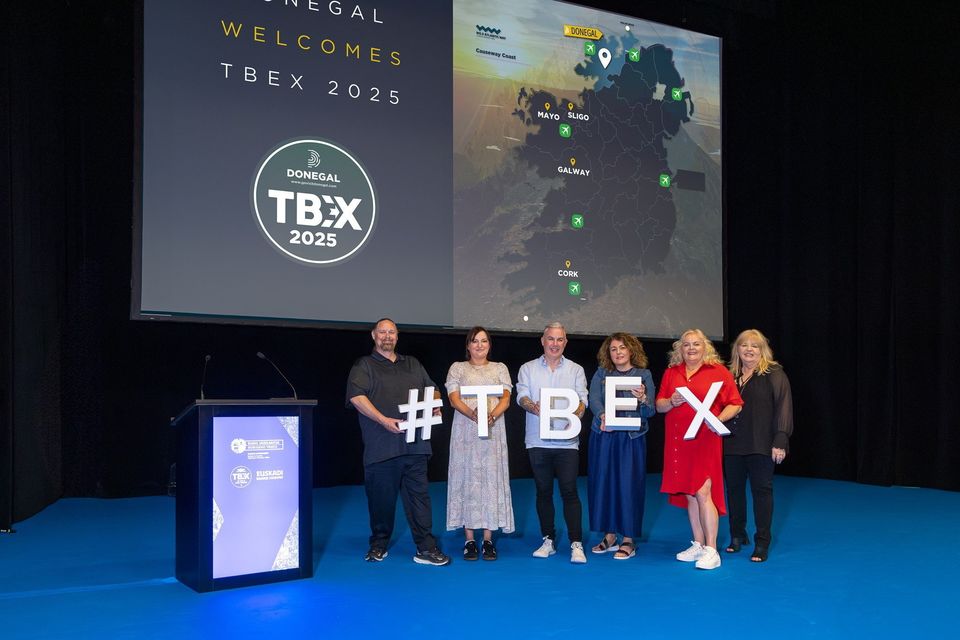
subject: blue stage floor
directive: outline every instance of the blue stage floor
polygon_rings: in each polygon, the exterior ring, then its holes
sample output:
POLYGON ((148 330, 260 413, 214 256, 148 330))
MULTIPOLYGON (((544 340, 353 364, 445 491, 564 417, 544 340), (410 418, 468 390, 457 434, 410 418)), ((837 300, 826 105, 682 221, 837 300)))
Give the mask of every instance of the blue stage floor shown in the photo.
MULTIPOLYGON (((956 612, 960 600, 960 552, 953 539, 960 527, 960 493, 782 477, 776 478, 775 540, 767 564, 749 563, 749 547, 738 555, 723 555, 723 567, 707 572, 676 561, 673 554, 689 545, 686 512, 667 506, 657 491, 659 476, 649 477, 644 541, 634 559, 622 562, 588 553, 587 565, 570 565, 566 550, 542 561, 529 555, 540 544, 531 480, 513 481, 518 532, 499 539, 500 560, 494 563, 461 561, 462 533, 443 532, 441 546, 456 558, 450 567, 420 566, 411 561, 414 549, 402 515, 387 560, 376 565, 362 562, 368 539, 365 499, 361 486, 315 490, 315 575, 313 579, 197 595, 174 579, 174 502, 167 497, 118 500, 64 499, 17 526, 18 534, 0 536, 0 638, 278 638, 282 637, 353 638, 583 638, 614 634, 645 638, 794 637, 950 637, 957 633, 956 612)), ((435 532, 444 525, 445 484, 433 483, 435 532)), ((599 535, 591 533, 586 545, 595 544, 599 535)), ((723 517, 721 545, 727 540, 723 517)))

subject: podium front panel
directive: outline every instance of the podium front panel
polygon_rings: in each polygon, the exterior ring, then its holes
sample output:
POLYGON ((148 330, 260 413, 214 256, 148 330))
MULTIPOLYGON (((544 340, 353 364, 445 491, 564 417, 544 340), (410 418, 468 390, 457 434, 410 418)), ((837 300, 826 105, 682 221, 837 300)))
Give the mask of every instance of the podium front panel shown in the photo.
POLYGON ((299 481, 299 453, 300 425, 299 416, 214 416, 213 421, 212 446, 213 459, 212 574, 213 579, 299 568, 299 481))
POLYGON ((177 535, 176 576, 181 582, 200 592, 309 577, 312 573, 312 413, 316 400, 198 400, 172 421, 179 428, 178 445, 177 535))

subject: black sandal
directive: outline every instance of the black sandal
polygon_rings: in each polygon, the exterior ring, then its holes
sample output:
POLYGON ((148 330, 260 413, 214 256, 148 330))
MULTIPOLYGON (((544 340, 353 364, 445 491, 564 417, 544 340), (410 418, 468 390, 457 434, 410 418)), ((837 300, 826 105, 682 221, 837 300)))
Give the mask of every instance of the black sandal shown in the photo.
POLYGON ((746 537, 742 538, 736 537, 732 537, 729 545, 725 548, 725 552, 730 553, 735 553, 740 552, 743 545, 749 544, 749 539, 746 537))
POLYGON ((591 549, 592 553, 599 554, 603 554, 609 552, 614 552, 618 551, 619 547, 616 540, 616 535, 614 535, 614 540, 612 543, 607 541, 607 535, 605 534, 601 541, 591 549))
POLYGON ((768 557, 768 548, 764 546, 762 547, 758 545, 755 547, 750 559, 753 562, 758 563, 765 562, 768 557))
POLYGON ((626 560, 635 556, 636 552, 636 545, 632 542, 621 542, 618 549, 613 556, 615 560, 626 560))

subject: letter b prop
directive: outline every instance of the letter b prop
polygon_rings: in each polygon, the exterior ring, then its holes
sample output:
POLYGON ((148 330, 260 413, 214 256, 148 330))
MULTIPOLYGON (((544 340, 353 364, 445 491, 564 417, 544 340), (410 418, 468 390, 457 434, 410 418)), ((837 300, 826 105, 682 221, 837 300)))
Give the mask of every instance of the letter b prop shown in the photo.
POLYGON ((571 439, 578 436, 581 430, 581 422, 574 412, 578 407, 581 401, 574 390, 562 388, 542 388, 540 398, 540 437, 545 440, 560 439, 571 439), (562 429, 551 429, 552 420, 567 421, 567 426, 562 429), (566 399, 566 405, 562 407, 554 407, 554 399, 566 399))

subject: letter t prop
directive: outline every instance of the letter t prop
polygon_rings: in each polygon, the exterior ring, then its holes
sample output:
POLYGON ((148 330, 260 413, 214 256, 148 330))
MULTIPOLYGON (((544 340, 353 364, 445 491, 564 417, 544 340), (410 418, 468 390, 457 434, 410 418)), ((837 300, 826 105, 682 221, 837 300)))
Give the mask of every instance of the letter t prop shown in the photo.
POLYGON ((468 396, 477 396, 477 414, 478 436, 482 438, 489 438, 488 411, 489 409, 487 400, 489 396, 499 397, 503 395, 503 385, 479 385, 475 386, 464 386, 460 388, 460 394, 461 398, 468 396))

